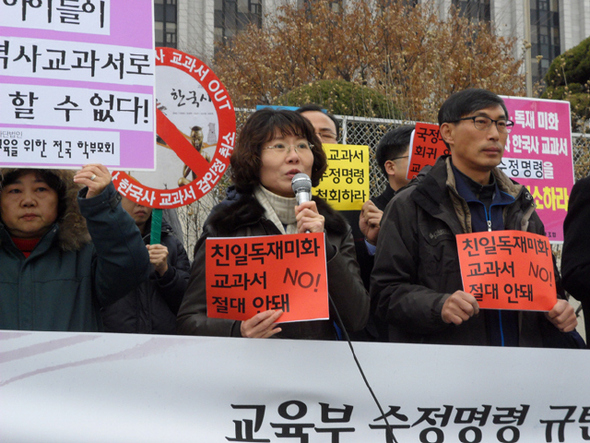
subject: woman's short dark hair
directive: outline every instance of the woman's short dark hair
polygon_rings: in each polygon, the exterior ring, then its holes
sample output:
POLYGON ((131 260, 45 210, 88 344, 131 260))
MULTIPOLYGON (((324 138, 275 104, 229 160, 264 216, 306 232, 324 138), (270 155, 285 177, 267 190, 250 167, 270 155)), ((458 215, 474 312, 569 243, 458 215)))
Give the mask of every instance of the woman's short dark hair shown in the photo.
POLYGON ((17 169, 5 174, 0 177, 0 193, 4 187, 14 183, 21 177, 29 173, 34 173, 37 177, 41 179, 52 189, 58 194, 58 208, 56 221, 61 220, 65 213, 67 204, 66 184, 56 175, 51 170, 43 169, 17 169))
POLYGON ((231 176, 238 192, 250 193, 254 187, 260 183, 261 155, 263 145, 273 139, 278 132, 283 136, 291 135, 305 138, 312 146, 312 151, 314 158, 311 177, 312 185, 317 186, 327 167, 327 159, 320 140, 310 122, 302 116, 294 111, 270 109, 266 108, 257 111, 250 116, 240 131, 235 148, 230 160, 231 168, 231 176))

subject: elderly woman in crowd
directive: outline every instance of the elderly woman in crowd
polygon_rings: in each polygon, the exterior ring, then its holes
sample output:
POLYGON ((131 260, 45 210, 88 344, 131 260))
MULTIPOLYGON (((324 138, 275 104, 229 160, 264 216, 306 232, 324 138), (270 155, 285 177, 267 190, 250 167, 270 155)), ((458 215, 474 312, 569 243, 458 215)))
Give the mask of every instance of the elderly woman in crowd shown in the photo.
POLYGON ((230 188, 226 199, 214 208, 205 224, 203 233, 197 244, 189 285, 181 306, 177 321, 178 332, 184 334, 267 338, 271 337, 317 339, 336 339, 335 314, 331 305, 330 320, 279 323, 282 311, 268 310, 257 314, 245 321, 207 318, 205 272, 205 242, 208 237, 234 237, 325 232, 329 294, 342 319, 345 329, 352 331, 365 327, 369 310, 369 299, 360 277, 350 228, 343 218, 319 198, 297 205, 291 183, 293 176, 301 172, 310 176, 314 187, 318 184, 327 166, 326 156, 311 124, 303 117, 295 112, 264 109, 251 115, 239 135, 236 147, 231 159, 231 170, 234 187, 230 188))
POLYGON ((150 266, 148 253, 133 219, 122 209, 109 172, 103 165, 91 164, 76 173, 64 170, 30 169, 1 169, 0 181, 0 329, 76 331, 99 331, 101 327, 99 308, 113 302, 134 288, 147 278, 150 266))

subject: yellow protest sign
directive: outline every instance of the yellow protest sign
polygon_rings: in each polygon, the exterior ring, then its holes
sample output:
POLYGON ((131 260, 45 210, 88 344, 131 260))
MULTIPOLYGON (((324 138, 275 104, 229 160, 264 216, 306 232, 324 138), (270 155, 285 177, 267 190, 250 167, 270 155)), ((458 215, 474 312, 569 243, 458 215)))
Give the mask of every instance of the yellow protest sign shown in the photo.
POLYGON ((313 194, 322 198, 326 201, 335 209, 340 211, 353 210, 360 210, 363 204, 369 197, 369 146, 354 145, 322 144, 328 160, 328 167, 319 185, 313 189, 313 194))

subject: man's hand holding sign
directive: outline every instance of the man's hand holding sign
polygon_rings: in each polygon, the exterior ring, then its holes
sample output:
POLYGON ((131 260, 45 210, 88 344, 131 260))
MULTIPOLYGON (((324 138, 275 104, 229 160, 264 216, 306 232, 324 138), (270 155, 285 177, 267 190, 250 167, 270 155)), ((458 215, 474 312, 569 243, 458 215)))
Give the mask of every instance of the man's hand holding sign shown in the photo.
POLYGON ((558 300, 551 249, 548 239, 542 235, 519 231, 488 231, 457 235, 457 243, 463 283, 466 292, 458 291, 453 294, 445 301, 442 311, 443 320, 448 323, 460 324, 479 313, 479 309, 492 309, 546 311, 548 319, 559 329, 564 332, 572 331, 576 325, 574 309, 564 300, 558 300))

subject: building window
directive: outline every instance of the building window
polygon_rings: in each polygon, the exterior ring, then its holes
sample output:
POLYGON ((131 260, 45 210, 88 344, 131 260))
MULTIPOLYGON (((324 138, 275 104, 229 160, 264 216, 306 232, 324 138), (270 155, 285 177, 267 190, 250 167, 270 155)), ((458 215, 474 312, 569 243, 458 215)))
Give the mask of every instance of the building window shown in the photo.
POLYGON ((154 0, 155 32, 155 45, 158 47, 177 47, 177 0, 154 0))
POLYGON ((262 22, 262 0, 215 0, 214 19, 214 39, 216 44, 224 44, 241 30, 246 28, 250 23, 261 28, 262 22))
POLYGON ((453 0, 453 4, 458 10, 460 15, 471 19, 477 22, 482 21, 488 23, 492 20, 491 19, 490 0, 453 0))
POLYGON ((532 69, 532 77, 533 83, 541 82, 546 74, 550 64, 561 52, 560 48, 559 25, 559 7, 558 0, 531 0, 531 41, 533 44, 531 49, 532 69))
MULTIPOLYGON (((343 0, 331 0, 327 3, 329 3, 330 7, 333 12, 341 12, 343 9, 343 0)), ((313 7, 313 3, 319 0, 298 0, 298 6, 304 8, 310 12, 313 7)))

